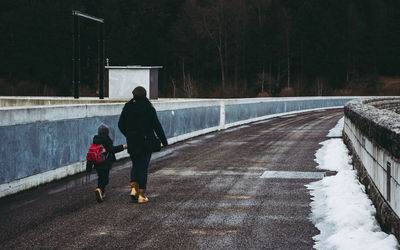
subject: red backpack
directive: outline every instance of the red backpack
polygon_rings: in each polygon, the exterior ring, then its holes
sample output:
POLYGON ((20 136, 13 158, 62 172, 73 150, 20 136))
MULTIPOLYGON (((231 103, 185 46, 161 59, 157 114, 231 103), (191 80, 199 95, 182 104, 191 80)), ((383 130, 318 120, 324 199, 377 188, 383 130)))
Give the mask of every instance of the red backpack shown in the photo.
POLYGON ((99 164, 103 162, 107 159, 108 154, 106 151, 106 150, 102 144, 97 144, 99 145, 92 144, 90 147, 88 152, 86 156, 87 162, 87 163, 92 164, 99 164))

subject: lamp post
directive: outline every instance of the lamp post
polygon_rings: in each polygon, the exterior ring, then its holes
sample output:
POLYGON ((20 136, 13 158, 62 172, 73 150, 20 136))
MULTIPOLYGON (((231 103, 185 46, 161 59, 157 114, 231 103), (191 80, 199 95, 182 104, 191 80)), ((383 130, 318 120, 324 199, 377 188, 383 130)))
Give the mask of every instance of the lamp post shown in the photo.
POLYGON ((99 98, 104 100, 104 89, 103 85, 104 77, 104 38, 103 29, 104 19, 96 17, 73 10, 72 13, 73 18, 72 33, 73 43, 72 70, 72 74, 74 90, 74 98, 77 99, 79 98, 80 72, 80 25, 79 18, 84 18, 98 22, 98 64, 99 82, 98 86, 99 90, 99 98))

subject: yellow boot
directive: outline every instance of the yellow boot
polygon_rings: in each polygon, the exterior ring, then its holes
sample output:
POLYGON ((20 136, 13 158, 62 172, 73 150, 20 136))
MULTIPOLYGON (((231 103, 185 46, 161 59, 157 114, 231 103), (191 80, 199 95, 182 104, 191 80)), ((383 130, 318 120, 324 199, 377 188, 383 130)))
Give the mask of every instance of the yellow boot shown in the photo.
POLYGON ((131 191, 130 195, 132 200, 135 201, 137 201, 138 197, 138 183, 136 182, 132 182, 130 183, 131 187, 131 191))
POLYGON ((138 203, 143 203, 148 202, 148 198, 145 196, 145 192, 146 190, 144 189, 139 189, 138 203))
POLYGON ((95 190, 95 194, 97 202, 99 203, 103 201, 103 194, 100 188, 96 188, 95 190))

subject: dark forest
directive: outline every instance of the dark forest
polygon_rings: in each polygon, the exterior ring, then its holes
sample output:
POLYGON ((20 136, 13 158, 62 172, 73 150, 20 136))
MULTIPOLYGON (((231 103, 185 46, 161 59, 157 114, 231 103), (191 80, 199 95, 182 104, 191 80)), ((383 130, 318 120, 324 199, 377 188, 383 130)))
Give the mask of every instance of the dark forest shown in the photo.
MULTIPOLYGON (((104 19, 104 40, 105 56, 111 66, 141 65, 148 66, 164 66, 159 73, 159 87, 160 97, 230 97, 352 95, 400 95, 400 0, 186 0, 84 0, 78 1, 50 0, 0 0, 1 5, 0 12, 0 95, 59 96, 72 96, 72 9, 104 19)), ((97 67, 97 25, 91 21, 81 20, 81 82, 80 91, 82 96, 96 96, 98 76, 97 67)))

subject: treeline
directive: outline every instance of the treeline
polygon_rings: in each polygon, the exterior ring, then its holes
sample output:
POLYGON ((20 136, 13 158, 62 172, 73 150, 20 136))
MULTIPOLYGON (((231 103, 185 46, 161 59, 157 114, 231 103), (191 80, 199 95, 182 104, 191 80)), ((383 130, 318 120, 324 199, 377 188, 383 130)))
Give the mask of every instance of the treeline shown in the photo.
MULTIPOLYGON (((111 65, 160 65, 164 67, 160 72, 160 96, 165 97, 251 97, 258 96, 379 94, 380 76, 397 76, 400 72, 400 1, 396 0, 173 0, 82 0, 78 1, 48 0, 2 0, 0 11, 0 95, 49 95, 72 96, 72 9, 105 19, 105 56, 111 65)), ((93 21, 81 20, 81 94, 96 96, 97 80, 97 26, 93 21)))

